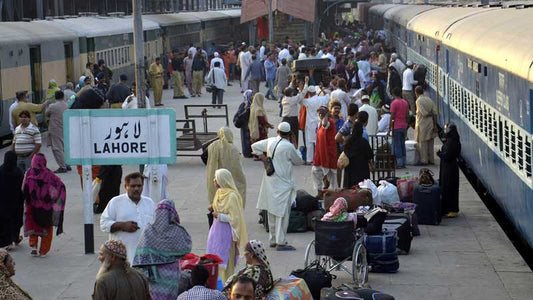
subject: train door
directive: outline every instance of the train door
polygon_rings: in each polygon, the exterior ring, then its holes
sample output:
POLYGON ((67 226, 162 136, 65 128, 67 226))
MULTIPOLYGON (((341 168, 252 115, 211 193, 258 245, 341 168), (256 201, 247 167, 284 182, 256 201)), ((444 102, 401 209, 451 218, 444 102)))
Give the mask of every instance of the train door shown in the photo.
POLYGON ((31 79, 32 101, 34 103, 42 103, 42 80, 41 57, 41 46, 30 46, 30 65, 31 79))
POLYGON ((66 82, 76 82, 74 75, 73 51, 73 43, 71 42, 65 42, 64 45, 65 58, 66 76, 66 82))

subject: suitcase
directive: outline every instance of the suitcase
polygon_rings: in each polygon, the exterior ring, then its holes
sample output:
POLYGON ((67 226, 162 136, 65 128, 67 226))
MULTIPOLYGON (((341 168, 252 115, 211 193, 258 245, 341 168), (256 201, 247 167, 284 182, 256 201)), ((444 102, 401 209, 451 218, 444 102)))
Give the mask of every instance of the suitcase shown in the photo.
POLYGON ((293 61, 292 70, 293 72, 298 71, 307 71, 310 69, 324 69, 328 68, 329 70, 330 63, 328 59, 322 58, 318 58, 320 59, 309 59, 295 60, 293 61))
POLYGON ((289 223, 287 231, 288 233, 305 232, 307 231, 307 218, 306 214, 300 211, 296 210, 291 210, 289 219, 289 223))
POLYGON ((383 225, 383 230, 389 231, 395 231, 398 237, 397 244, 398 254, 408 254, 410 250, 412 238, 413 238, 412 227, 410 217, 407 213, 389 213, 383 225))
POLYGON ((360 206, 372 206, 373 202, 372 192, 367 189, 362 189, 357 186, 353 188, 346 188, 335 190, 327 190, 324 194, 324 209, 328 212, 330 207, 337 198, 341 197, 345 198, 348 204, 348 211, 352 212, 356 210, 360 206))
POLYGON ((315 231, 315 224, 313 220, 313 218, 316 218, 316 220, 321 220, 323 216, 324 216, 326 212, 324 210, 318 209, 319 210, 315 210, 307 214, 307 225, 309 230, 315 231))
POLYGON ((436 225, 440 224, 442 217, 441 197, 441 193, 439 185, 436 184, 432 185, 419 185, 415 188, 414 192, 413 201, 417 206, 415 212, 417 218, 418 224, 429 225, 436 225))
POLYGON ((291 275, 289 277, 276 281, 273 287, 266 296, 266 300, 287 300, 308 299, 312 299, 312 295, 304 279, 299 278, 291 275))
POLYGON ((303 190, 299 190, 297 191, 296 200, 296 208, 294 209, 301 211, 305 213, 307 213, 318 210, 319 208, 318 203, 318 199, 303 190))
POLYGON ((364 238, 364 243, 367 250, 367 259, 368 263, 371 267, 371 272, 384 273, 395 273, 399 268, 399 262, 396 249, 397 241, 396 232, 385 231, 380 235, 366 235, 364 238))
POLYGON ((367 300, 394 300, 395 298, 389 294, 385 294, 379 291, 366 288, 353 288, 344 286, 337 288, 323 288, 321 291, 321 299, 330 300, 352 299, 367 300))

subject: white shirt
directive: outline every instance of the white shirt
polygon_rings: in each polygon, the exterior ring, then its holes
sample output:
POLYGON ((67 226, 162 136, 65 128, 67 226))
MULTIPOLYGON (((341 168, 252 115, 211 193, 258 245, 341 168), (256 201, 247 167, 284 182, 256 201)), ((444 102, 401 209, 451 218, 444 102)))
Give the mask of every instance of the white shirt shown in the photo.
POLYGON ((302 100, 302 105, 306 106, 306 122, 305 135, 307 143, 314 143, 316 140, 316 130, 318 125, 319 119, 318 115, 317 110, 320 106, 327 106, 330 100, 330 95, 320 96, 315 95, 315 96, 308 98, 302 100))
POLYGON ((414 80, 414 73, 412 69, 407 67, 403 73, 402 88, 402 90, 407 91, 412 91, 413 87, 413 86, 417 84, 417 82, 418 81, 414 80))
MULTIPOLYGON (((240 55, 240 64, 241 68, 243 71, 248 69, 252 62, 252 56, 250 52, 248 50, 240 55)), ((245 73, 245 72, 242 72, 241 76, 247 75, 245 73)))
POLYGON ((337 89, 332 92, 331 93, 331 100, 335 99, 341 103, 341 113, 344 118, 347 118, 347 106, 351 103, 351 99, 347 93, 340 89, 337 89))
POLYGON ((212 68, 207 77, 207 82, 215 85, 217 89, 225 90, 224 89, 227 84, 226 80, 226 75, 223 69, 219 68, 212 68))
POLYGON ((259 52, 259 57, 261 61, 265 60, 266 56, 265 58, 265 52, 266 48, 265 46, 261 46, 259 52))
POLYGON ((398 74, 403 74, 404 71, 406 67, 404 63, 398 58, 395 58, 397 59, 393 62, 392 63, 393 67, 398 71, 398 74))
POLYGON ((189 48, 187 53, 190 54, 192 54, 193 58, 196 54, 197 53, 197 49, 193 46, 189 48))
MULTIPOLYGON (((137 97, 133 94, 129 96, 128 96, 122 104, 122 109, 138 109, 138 101, 137 97), (131 97, 131 101, 129 103, 128 101, 131 97)), ((148 97, 145 97, 145 104, 147 109, 150 108, 152 108, 152 106, 148 97)))
POLYGON ((289 217, 284 215, 289 211, 288 207, 296 197, 296 186, 293 175, 293 165, 298 165, 303 163, 300 152, 296 150, 293 144, 287 140, 276 136, 252 144, 253 153, 260 154, 266 151, 269 157, 279 141, 273 160, 275 172, 272 176, 268 176, 263 171, 263 177, 260 189, 257 205, 257 209, 263 209, 278 217, 289 217))
POLYGON ((289 61, 288 57, 290 56, 290 53, 288 49, 286 48, 282 50, 281 50, 278 55, 278 60, 279 64, 282 64, 282 60, 284 57, 287 61, 287 62, 289 61))
POLYGON ((307 59, 308 58, 306 54, 304 53, 300 53, 298 57, 298 60, 303 59, 307 59))
POLYGON ((317 52, 317 57, 322 57, 324 53, 323 52, 322 50, 319 50, 318 54, 317 52))
POLYGON ((11 132, 14 133, 15 129, 13 122, 12 113, 13 111, 19 103, 19 101, 17 100, 10 106, 9 111, 9 123, 11 132))
POLYGON ((336 64, 336 59, 332 54, 328 52, 327 54, 324 54, 320 57, 322 58, 326 58, 330 59, 330 70, 333 70, 335 68, 336 64))
POLYGON ((378 132, 382 133, 386 133, 389 131, 389 127, 390 117, 391 117, 390 113, 386 113, 382 114, 381 118, 378 123, 378 132))
POLYGON ((368 104, 363 104, 359 109, 359 111, 363 111, 367 112, 368 116, 368 122, 366 126, 367 131, 368 135, 377 135, 378 131, 378 115, 376 109, 368 104))
POLYGON ((136 204, 129 198, 127 194, 122 194, 111 199, 102 214, 100 220, 100 227, 103 232, 109 233, 109 239, 121 240, 125 245, 127 249, 128 262, 132 263, 140 236, 144 228, 149 224, 153 223, 155 211, 155 203, 149 198, 141 195, 141 200, 136 204), (128 221, 135 221, 139 227, 137 231, 130 233, 131 232, 117 231, 111 234, 111 228, 114 223, 119 222, 125 222, 128 221))
POLYGON ((213 69, 215 66, 214 67, 215 63, 216 62, 220 62, 220 67, 223 71, 225 69, 224 64, 224 63, 223 59, 219 57, 216 57, 212 59, 210 65, 210 69, 213 69))
POLYGON ((360 74, 360 80, 361 84, 366 84, 369 80, 369 76, 371 72, 371 65, 368 61, 364 60, 361 60, 357 62, 360 73, 362 71, 362 75, 360 74))
MULTIPOLYGON (((285 117, 298 117, 299 115, 299 105, 302 101, 307 93, 308 86, 306 83, 303 90, 295 96, 288 97, 284 96, 281 103, 282 105, 282 116, 285 117)), ((290 86, 292 87, 292 82, 290 86)))

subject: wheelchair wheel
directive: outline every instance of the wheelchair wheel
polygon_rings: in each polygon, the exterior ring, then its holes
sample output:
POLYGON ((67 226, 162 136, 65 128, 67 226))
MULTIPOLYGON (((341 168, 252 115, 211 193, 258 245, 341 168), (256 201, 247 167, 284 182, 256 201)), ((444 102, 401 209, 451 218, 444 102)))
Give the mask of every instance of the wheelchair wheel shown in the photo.
POLYGON ((352 258, 352 276, 354 281, 358 286, 363 287, 367 283, 368 279, 368 269, 366 248, 363 244, 361 238, 355 244, 353 253, 352 258))
POLYGON ((328 261, 325 256, 316 255, 315 248, 315 240, 314 240, 310 242, 306 248, 305 256, 304 267, 306 267, 312 264, 313 262, 318 261, 320 266, 324 267, 325 269, 327 266, 328 261))

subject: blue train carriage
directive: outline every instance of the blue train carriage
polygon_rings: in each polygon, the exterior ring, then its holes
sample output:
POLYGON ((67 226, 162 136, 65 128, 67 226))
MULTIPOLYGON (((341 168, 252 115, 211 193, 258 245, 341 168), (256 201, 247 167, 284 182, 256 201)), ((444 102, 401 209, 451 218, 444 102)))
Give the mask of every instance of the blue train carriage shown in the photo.
POLYGON ((533 183, 531 174, 532 152, 532 126, 531 105, 533 101, 533 34, 533 8, 520 9, 511 8, 492 10, 486 13, 474 15, 458 22, 451 26, 444 38, 445 51, 448 51, 449 65, 463 66, 455 72, 450 72, 449 85, 455 85, 455 94, 449 93, 452 118, 458 124, 464 143, 463 155, 475 172, 530 246, 533 247, 533 183))
POLYGON ((384 14, 384 23, 385 31, 390 40, 391 44, 396 47, 396 53, 401 57, 405 59, 407 56, 407 24, 412 18, 421 13, 437 8, 437 6, 425 5, 400 5, 389 9, 384 14))
POLYGON ((399 6, 400 5, 394 4, 381 4, 383 5, 378 5, 372 6, 369 10, 369 24, 368 24, 372 29, 377 30, 383 30, 384 28, 384 15, 386 11, 392 8, 399 6))
POLYGON ((55 79, 59 85, 64 86, 68 80, 74 80, 77 70, 75 62, 78 57, 79 44, 76 35, 70 31, 52 26, 50 22, 42 21, 40 22, 0 22, 0 94, 2 101, 0 116, 0 140, 9 139, 11 134, 9 123, 9 107, 15 100, 15 92, 23 90, 29 91, 29 101, 36 103, 43 103, 49 80, 55 79))
POLYGON ((437 104, 441 118, 439 120, 442 126, 444 120, 448 119, 448 109, 443 109, 447 102, 445 85, 444 82, 445 75, 449 72, 450 65, 446 65, 445 51, 437 51, 437 46, 441 46, 443 37, 447 34, 447 30, 451 25, 460 20, 479 13, 484 13, 497 8, 446 7, 442 7, 435 9, 426 11, 416 16, 407 24, 408 50, 406 59, 410 60, 418 64, 422 64, 426 65, 428 72, 426 79, 428 85, 431 98, 437 100, 437 104), (437 98, 437 91, 439 96, 437 98))
MULTIPOLYGON (((67 19, 57 19, 53 21, 58 27, 73 31, 78 36, 79 42, 79 60, 78 65, 81 72, 76 74, 78 79, 83 72, 87 62, 96 63, 101 59, 105 61, 107 66, 113 71, 113 78, 112 82, 117 82, 119 74, 126 74, 132 82, 134 75, 134 57, 133 34, 133 20, 131 16, 117 17, 108 17, 97 16, 93 17, 82 17, 67 19)), ((145 55, 149 65, 162 51, 162 43, 160 29, 158 24, 143 17, 143 22, 145 55)))

